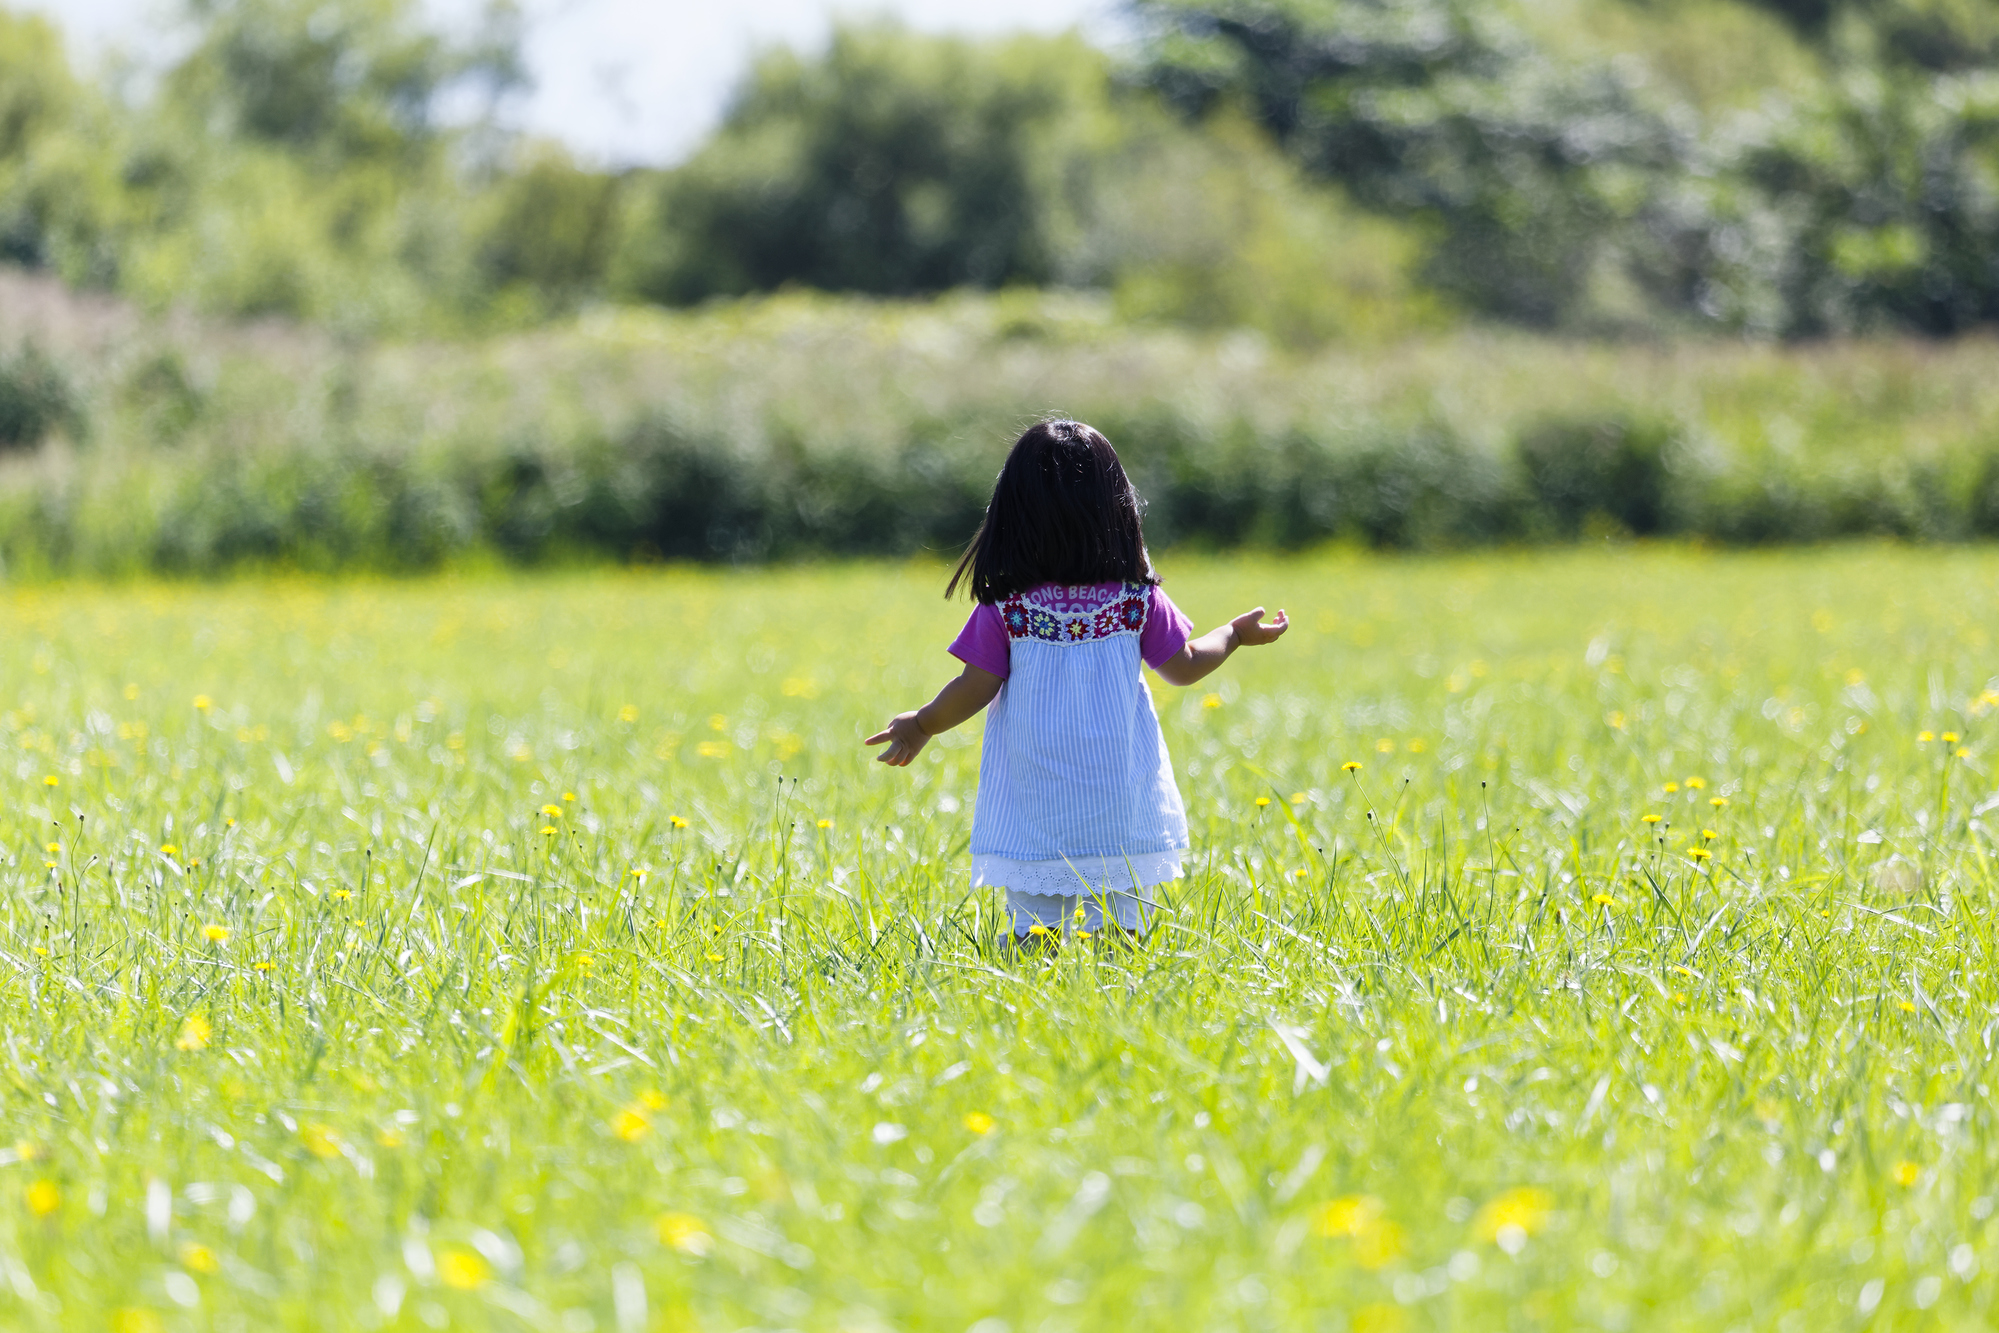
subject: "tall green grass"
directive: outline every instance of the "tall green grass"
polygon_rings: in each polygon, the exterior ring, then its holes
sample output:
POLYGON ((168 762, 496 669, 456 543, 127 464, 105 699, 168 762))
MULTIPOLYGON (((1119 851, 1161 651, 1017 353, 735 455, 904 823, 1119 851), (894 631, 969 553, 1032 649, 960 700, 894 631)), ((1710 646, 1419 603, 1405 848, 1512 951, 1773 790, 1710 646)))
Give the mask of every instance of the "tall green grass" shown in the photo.
POLYGON ((1331 542, 1406 550, 1587 540, 1632 533, 1752 544, 1869 535, 1954 542, 1999 534, 1999 412, 1986 343, 1841 343, 1783 348, 1726 343, 1586 344, 1481 332, 1300 355, 1243 335, 1215 337, 1120 323, 1090 299, 1013 293, 911 305, 784 297, 681 315, 605 311, 559 331, 479 344, 347 345, 296 329, 151 326, 111 309, 23 321, 67 379, 75 412, 36 448, 0 453, 0 557, 11 577, 268 568, 416 571, 489 562, 702 560, 732 562, 957 549, 975 526, 1002 453, 1021 425, 1051 411, 1093 420, 1120 446, 1149 501, 1148 531, 1157 546, 1295 548, 1331 542))
POLYGON ((1991 553, 1863 547, 1803 553, 1168 560, 1171 592, 1204 625, 1258 601, 1293 612, 1294 633, 1193 691, 1155 691, 1195 831, 1189 870, 1146 948, 1015 962, 992 951, 996 902, 966 887, 977 726, 944 737, 908 772, 872 767, 857 738, 937 684, 956 620, 935 565, 177 586, 15 588, 0 596, 0 829, 0 1116, 0 1322, 22 1329, 924 1329, 1986 1327, 1999 1147, 1990 1095, 1992 846, 1991 553))

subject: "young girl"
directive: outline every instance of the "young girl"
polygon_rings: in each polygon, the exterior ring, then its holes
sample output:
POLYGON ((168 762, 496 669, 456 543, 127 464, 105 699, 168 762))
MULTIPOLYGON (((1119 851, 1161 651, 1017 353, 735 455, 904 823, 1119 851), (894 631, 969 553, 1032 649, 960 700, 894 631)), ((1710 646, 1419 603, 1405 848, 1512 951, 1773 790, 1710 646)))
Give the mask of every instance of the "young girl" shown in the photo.
POLYGON ((1172 685, 1189 685, 1212 673, 1239 646, 1271 643, 1289 628, 1284 611, 1265 625, 1261 606, 1196 639, 1151 569, 1141 530, 1141 502, 1106 437, 1082 422, 1052 421, 1032 426, 1015 443, 999 474, 986 515, 947 587, 947 599, 964 583, 978 604, 950 651, 965 667, 927 706, 897 716, 865 745, 889 742, 879 761, 906 767, 932 737, 958 725, 989 705, 971 840, 973 886, 1004 887, 1015 937, 1059 933, 1080 904, 1083 929, 1101 931, 1107 916, 1123 933, 1144 936, 1156 884, 1179 877, 1188 838, 1183 806, 1140 661, 1172 685))

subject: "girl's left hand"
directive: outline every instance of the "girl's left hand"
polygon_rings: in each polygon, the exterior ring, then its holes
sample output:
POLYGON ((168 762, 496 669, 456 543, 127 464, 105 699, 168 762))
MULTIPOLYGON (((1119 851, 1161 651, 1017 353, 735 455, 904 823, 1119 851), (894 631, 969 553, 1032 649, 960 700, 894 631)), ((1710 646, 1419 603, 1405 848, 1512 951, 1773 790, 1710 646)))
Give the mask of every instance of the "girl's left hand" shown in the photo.
POLYGON ((931 737, 920 725, 916 711, 896 715, 884 730, 866 739, 863 743, 870 746, 889 741, 888 748, 876 757, 878 761, 893 766, 906 766, 915 759, 931 737))

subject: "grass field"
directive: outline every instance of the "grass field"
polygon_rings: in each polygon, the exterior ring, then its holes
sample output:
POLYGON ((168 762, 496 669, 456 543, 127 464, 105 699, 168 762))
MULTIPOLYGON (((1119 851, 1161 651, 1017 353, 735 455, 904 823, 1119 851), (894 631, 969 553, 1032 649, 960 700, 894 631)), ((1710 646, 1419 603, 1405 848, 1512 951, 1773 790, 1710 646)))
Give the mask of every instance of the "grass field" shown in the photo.
POLYGON ((906 773, 874 767, 856 739, 939 684, 958 619, 931 565, 579 574, 439 582, 0 588, 0 1005, 0 1326, 25 1329, 1028 1330, 1989 1327, 1995 1312, 1999 1133, 1989 1087, 1999 993, 1993 974, 1993 608, 1999 551, 1856 547, 1759 555, 1644 548, 1445 559, 1171 560, 1168 586, 1203 627, 1260 601, 1291 610, 1297 630, 1190 692, 1156 689, 1195 832, 1192 871, 1145 949, 1013 963, 991 951, 995 904, 965 887, 978 725, 947 736, 906 773))

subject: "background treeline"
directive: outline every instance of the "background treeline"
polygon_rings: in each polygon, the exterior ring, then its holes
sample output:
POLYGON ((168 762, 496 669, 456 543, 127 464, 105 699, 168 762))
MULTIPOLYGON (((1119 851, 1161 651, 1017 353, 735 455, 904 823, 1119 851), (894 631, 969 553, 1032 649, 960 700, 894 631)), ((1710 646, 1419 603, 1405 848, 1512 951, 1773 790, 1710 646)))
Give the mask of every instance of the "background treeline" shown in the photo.
POLYGON ((1298 547, 1330 541, 1396 549, 1664 535, 1752 543, 1874 534, 1935 541, 1999 536, 1999 388, 1987 339, 1776 344, 1594 344, 1476 331, 1387 347, 1285 352, 1256 337, 1122 329, 1109 299, 1021 291, 912 305, 797 295, 685 314, 608 310, 575 325, 466 345, 353 343, 307 329, 150 326, 114 303, 88 307, 19 278, 0 283, 0 303, 39 311, 42 352, 0 364, 0 383, 29 386, 0 401, 0 425, 63 412, 79 423, 35 449, 0 453, 0 564, 14 577, 271 568, 421 570, 493 561, 702 559, 730 561, 956 550, 976 524, 998 460, 1029 406, 1084 415, 1112 434, 1147 499, 1154 545, 1298 547))
POLYGON ((1964 0, 1131 0, 1144 43, 1119 62, 1072 38, 942 39, 878 25, 844 27, 822 53, 770 52, 754 63, 713 139, 675 168, 602 171, 499 127, 523 81, 513 12, 494 7, 475 31, 447 36, 424 27, 415 0, 186 0, 171 62, 80 82, 47 21, 0 14, 0 258, 160 307, 307 319, 355 333, 453 333, 520 326, 602 301, 680 305, 794 286, 898 296, 1026 284, 1105 290, 1125 318, 1258 327, 1289 342, 1404 333, 1471 316, 1581 332, 1701 326, 1785 337, 1885 328, 1948 334, 1999 318, 1999 5, 1964 0))
POLYGON ((604 171, 503 128, 523 76, 510 10, 452 37, 424 28, 413 0, 188 0, 170 62, 78 79, 48 22, 0 13, 0 569, 7 576, 286 567, 415 570, 487 560, 778 558, 955 549, 972 530, 1002 447, 1026 418, 1054 410, 1108 429, 1141 481, 1155 543, 1298 545, 1337 541, 1394 548, 1659 535, 1754 543, 1871 534, 1944 540, 1999 536, 1999 395, 1989 331, 1999 298, 1999 7, 1967 0, 1137 1, 1146 45, 1117 61, 1073 38, 937 39, 878 24, 841 28, 823 52, 760 57, 712 139, 678 166, 604 171))

